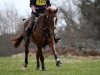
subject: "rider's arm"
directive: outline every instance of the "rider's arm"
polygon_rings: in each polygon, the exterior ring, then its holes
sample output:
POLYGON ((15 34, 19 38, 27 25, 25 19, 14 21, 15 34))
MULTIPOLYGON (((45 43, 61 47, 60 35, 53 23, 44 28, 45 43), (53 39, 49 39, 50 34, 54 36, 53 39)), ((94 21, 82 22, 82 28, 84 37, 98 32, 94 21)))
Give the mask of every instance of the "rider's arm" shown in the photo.
POLYGON ((32 4, 31 8, 33 12, 36 12, 34 4, 33 6, 32 4))
POLYGON ((36 0, 30 0, 30 6, 33 12, 36 12, 35 8, 34 4, 35 5, 36 0))

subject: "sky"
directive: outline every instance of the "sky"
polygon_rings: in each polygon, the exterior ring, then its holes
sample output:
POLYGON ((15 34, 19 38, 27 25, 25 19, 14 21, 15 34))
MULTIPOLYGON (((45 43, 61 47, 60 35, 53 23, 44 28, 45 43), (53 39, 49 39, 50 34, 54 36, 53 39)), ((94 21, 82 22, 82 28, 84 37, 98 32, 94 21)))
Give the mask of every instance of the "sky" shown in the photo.
POLYGON ((25 12, 27 13, 31 12, 31 10, 29 6, 29 0, 0 0, 0 9, 2 10, 6 7, 15 7, 19 13, 20 14, 24 16, 26 15, 25 12))

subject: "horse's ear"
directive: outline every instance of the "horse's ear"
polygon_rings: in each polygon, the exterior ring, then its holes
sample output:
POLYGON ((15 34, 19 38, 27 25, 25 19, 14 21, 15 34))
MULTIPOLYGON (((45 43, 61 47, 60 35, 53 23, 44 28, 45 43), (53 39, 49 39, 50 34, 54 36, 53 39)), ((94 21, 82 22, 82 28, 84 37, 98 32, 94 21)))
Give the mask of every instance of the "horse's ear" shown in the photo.
POLYGON ((55 11, 56 14, 58 11, 58 7, 55 11))

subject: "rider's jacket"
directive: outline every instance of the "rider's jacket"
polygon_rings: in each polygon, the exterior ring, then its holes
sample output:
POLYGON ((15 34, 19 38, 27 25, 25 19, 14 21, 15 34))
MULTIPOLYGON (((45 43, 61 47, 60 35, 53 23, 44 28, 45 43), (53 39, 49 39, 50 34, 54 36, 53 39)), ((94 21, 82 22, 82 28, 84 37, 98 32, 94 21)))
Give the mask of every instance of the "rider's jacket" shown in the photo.
POLYGON ((47 6, 51 6, 50 0, 30 0, 30 8, 33 4, 35 7, 41 8, 47 6))

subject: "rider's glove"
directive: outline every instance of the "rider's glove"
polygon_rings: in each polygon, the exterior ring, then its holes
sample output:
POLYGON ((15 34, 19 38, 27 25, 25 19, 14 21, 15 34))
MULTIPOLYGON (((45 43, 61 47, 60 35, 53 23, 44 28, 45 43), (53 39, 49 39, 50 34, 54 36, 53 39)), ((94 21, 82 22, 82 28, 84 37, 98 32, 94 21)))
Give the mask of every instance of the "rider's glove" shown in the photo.
POLYGON ((39 16, 39 13, 36 12, 34 13, 36 18, 37 17, 39 16))

